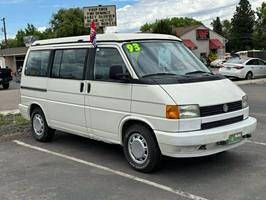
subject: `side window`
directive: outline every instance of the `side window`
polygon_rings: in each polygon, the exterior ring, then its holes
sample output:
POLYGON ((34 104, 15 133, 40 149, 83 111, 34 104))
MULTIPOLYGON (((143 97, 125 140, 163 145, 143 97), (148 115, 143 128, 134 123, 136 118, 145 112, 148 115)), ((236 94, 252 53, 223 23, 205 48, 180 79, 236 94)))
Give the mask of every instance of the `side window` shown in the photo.
POLYGON ((247 65, 257 65, 257 64, 256 60, 252 60, 248 61, 247 65))
POLYGON ((72 79, 79 80, 83 79, 83 75, 87 53, 87 49, 68 49, 66 50, 56 50, 55 53, 53 64, 52 72, 52 76, 53 78, 72 79))
POLYGON ((50 51, 31 51, 29 54, 25 70, 25 75, 29 76, 33 76, 46 77, 49 63, 50 51))
POLYGON ((112 79, 110 77, 110 70, 112 66, 118 65, 122 66, 123 70, 123 72, 126 72, 127 70, 124 62, 118 50, 114 48, 98 48, 96 51, 94 69, 94 80, 108 81, 112 81, 112 79))
POLYGON ((54 58, 52 72, 52 77, 55 78, 59 78, 60 71, 60 67, 63 53, 63 50, 57 50, 55 53, 54 58))
POLYGON ((258 60, 260 66, 261 65, 265 65, 264 61, 260 60, 258 60))

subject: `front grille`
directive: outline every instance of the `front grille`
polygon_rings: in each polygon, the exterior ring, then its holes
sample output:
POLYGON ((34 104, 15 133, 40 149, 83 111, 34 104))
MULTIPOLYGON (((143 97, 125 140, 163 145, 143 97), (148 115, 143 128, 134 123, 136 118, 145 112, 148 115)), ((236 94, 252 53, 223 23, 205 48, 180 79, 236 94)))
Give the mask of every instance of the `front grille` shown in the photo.
POLYGON ((228 125, 239 122, 244 120, 244 116, 243 115, 241 116, 236 117, 223 120, 206 123, 204 123, 201 125, 201 129, 204 130, 218 127, 228 125))
POLYGON ((203 117, 215 115, 222 114, 239 110, 243 109, 242 108, 242 101, 238 101, 236 102, 226 103, 227 107, 228 105, 228 110, 226 113, 224 110, 224 105, 226 104, 222 104, 210 106, 200 107, 200 113, 201 117, 203 117))

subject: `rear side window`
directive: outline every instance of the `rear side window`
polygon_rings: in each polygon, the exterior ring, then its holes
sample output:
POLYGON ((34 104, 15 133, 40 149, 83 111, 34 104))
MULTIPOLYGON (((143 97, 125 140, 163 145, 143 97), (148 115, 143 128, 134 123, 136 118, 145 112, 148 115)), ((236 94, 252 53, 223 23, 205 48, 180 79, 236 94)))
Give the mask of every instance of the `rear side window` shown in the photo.
POLYGON ((87 53, 87 49, 69 49, 67 50, 56 50, 55 53, 54 62, 53 60, 52 76, 53 78, 72 79, 80 80, 83 79, 83 75, 87 53))
POLYGON ((44 51, 32 51, 30 52, 28 57, 26 66, 25 71, 25 75, 30 76, 36 76, 43 77, 47 77, 47 72, 49 63, 50 51, 46 51, 46 50, 44 51))
POLYGON ((247 64, 248 65, 258 65, 258 60, 252 59, 254 60, 250 60, 247 64))

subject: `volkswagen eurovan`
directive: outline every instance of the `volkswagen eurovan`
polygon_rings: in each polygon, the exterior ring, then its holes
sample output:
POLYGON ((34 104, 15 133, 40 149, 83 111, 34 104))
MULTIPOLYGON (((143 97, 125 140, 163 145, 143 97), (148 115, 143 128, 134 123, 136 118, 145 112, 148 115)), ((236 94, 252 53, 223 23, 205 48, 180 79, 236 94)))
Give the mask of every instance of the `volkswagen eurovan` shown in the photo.
POLYGON ((28 50, 22 73, 20 110, 24 117, 31 120, 33 137, 37 140, 43 142, 50 141, 57 130, 123 146, 125 156, 128 162, 134 169, 145 172, 149 172, 158 168, 162 155, 179 158, 205 156, 229 150, 244 144, 254 131, 256 127, 256 119, 249 116, 249 108, 246 94, 237 86, 225 77, 211 73, 205 65, 188 49, 184 45, 181 40, 174 36, 154 34, 105 34, 97 36, 97 47, 95 48, 90 42, 89 36, 74 37, 36 41, 28 50))

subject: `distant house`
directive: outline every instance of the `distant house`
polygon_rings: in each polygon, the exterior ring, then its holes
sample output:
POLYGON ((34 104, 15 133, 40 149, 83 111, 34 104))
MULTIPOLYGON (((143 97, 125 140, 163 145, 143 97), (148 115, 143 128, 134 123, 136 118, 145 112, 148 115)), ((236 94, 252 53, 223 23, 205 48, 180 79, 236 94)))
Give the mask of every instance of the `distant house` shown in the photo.
POLYGON ((0 65, 3 69, 4 68, 7 66, 11 69, 14 74, 19 68, 23 66, 23 65, 28 48, 26 47, 17 47, 19 48, 14 48, 0 49, 0 65))
POLYGON ((211 51, 212 52, 216 53, 218 57, 224 57, 225 55, 225 45, 228 41, 227 39, 212 30, 207 27, 203 25, 197 25, 193 26, 181 27, 175 28, 175 32, 177 36, 181 38, 186 46, 193 51, 196 56, 200 58, 203 57, 208 57, 211 51))

